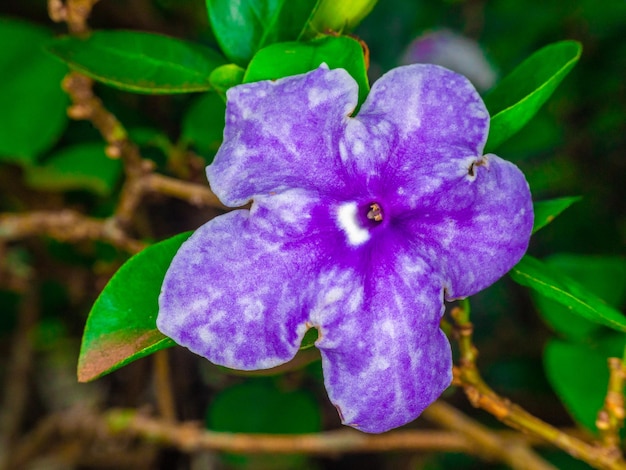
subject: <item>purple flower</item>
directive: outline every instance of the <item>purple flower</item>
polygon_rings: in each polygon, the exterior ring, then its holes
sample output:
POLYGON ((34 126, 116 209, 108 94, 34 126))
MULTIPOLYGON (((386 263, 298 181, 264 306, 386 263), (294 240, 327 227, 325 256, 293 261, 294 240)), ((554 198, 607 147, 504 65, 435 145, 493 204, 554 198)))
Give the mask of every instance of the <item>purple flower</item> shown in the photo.
POLYGON ((307 329, 317 327, 326 388, 344 423, 367 432, 382 432, 412 421, 451 384, 451 346, 439 327, 445 300, 467 297, 490 285, 510 269, 526 251, 534 218, 528 185, 518 167, 493 155, 482 156, 490 118, 480 97, 467 79, 437 65, 412 65, 395 69, 378 79, 356 117, 350 117, 357 104, 357 85, 345 70, 322 67, 303 75, 242 85, 229 90, 224 142, 207 173, 211 187, 226 205, 236 207, 253 200, 251 210, 235 210, 205 223, 179 250, 166 274, 161 295, 157 327, 178 343, 220 365, 243 370, 272 368, 293 358, 307 329))
POLYGON ((413 41, 407 48, 402 58, 402 64, 423 63, 438 64, 464 75, 480 90, 487 90, 495 83, 497 76, 496 72, 489 62, 480 46, 476 41, 446 29, 427 32, 413 41))

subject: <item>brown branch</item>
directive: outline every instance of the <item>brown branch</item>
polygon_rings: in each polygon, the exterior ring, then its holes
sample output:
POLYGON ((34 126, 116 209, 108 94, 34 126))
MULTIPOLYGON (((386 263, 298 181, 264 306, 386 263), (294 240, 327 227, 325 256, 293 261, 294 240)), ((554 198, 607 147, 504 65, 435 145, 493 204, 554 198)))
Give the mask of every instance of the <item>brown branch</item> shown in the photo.
MULTIPOLYGON (((96 438, 101 446, 108 440, 114 440, 134 438, 164 447, 171 447, 187 453, 206 451, 216 451, 251 454, 267 453, 272 454, 282 454, 297 453, 315 455, 332 455, 363 452, 372 453, 398 451, 460 452, 481 457, 486 457, 485 451, 475 444, 477 440, 457 431, 413 430, 399 430, 377 435, 367 434, 347 429, 312 434, 290 435, 268 435, 219 432, 203 429, 199 423, 174 423, 165 419, 155 419, 133 410, 110 410, 101 414, 83 409, 76 409, 48 416, 28 435, 24 436, 14 449, 11 460, 15 469, 40 453, 52 442, 58 443, 59 438, 79 440, 84 443, 96 438)), ((512 442, 529 445, 542 444, 536 439, 507 431, 492 432, 494 438, 506 443, 512 442)), ((490 455, 497 460, 506 450, 495 451, 490 455)), ((443 423, 446 419, 439 417, 439 421, 443 423)))
POLYGON ((154 165, 150 161, 142 159, 138 148, 128 137, 126 130, 117 118, 105 108, 101 100, 93 94, 93 79, 76 72, 70 72, 63 80, 62 86, 73 102, 67 113, 74 119, 90 121, 99 132, 107 144, 106 153, 110 158, 119 158, 123 160, 126 177, 115 216, 123 227, 129 227, 144 193, 144 185, 141 177, 152 172, 154 165))
POLYGON ((145 177, 144 182, 147 191, 168 195, 188 202, 194 205, 212 207, 228 210, 233 209, 223 205, 220 201, 207 185, 202 185, 173 178, 159 174, 153 173, 145 177))
POLYGON ((562 431, 532 415, 519 406, 496 394, 483 380, 476 366, 477 351, 472 342, 473 327, 469 320, 469 315, 466 309, 456 306, 451 313, 456 323, 456 330, 460 352, 460 365, 454 368, 454 383, 462 387, 468 399, 473 406, 484 409, 505 424, 520 431, 539 437, 579 459, 584 461, 598 469, 615 470, 626 470, 626 463, 619 452, 615 452, 614 448, 604 446, 597 442, 589 443, 562 431))
POLYGON ((46 235, 63 242, 75 242, 85 240, 102 240, 130 253, 137 253, 145 247, 144 243, 129 237, 119 227, 113 219, 99 219, 88 217, 71 210, 62 210, 56 212, 36 211, 18 214, 8 213, 0 213, 0 241, 11 241, 34 236, 46 235))
POLYGON ((432 404, 422 415, 427 419, 449 430, 460 433, 475 445, 475 451, 485 460, 502 461, 515 470, 556 470, 556 468, 539 457, 528 445, 520 436, 506 438, 478 423, 443 401, 439 401, 432 404))
POLYGON ((259 453, 298 453, 318 455, 334 455, 342 453, 406 451, 443 451, 476 454, 476 446, 464 436, 457 433, 428 430, 413 430, 395 431, 378 435, 367 434, 348 429, 311 434, 293 435, 270 435, 217 432, 204 429, 197 423, 173 423, 167 420, 148 417, 134 410, 111 410, 101 415, 85 410, 78 410, 49 416, 29 435, 25 435, 13 454, 13 461, 22 463, 40 452, 51 441, 57 439, 59 435, 68 438, 74 437, 97 436, 101 441, 115 436, 134 437, 166 447, 173 447, 188 453, 210 450, 248 454, 259 453))
POLYGON ((109 411, 106 418, 111 427, 125 433, 177 448, 185 452, 193 452, 201 450, 216 450, 229 452, 250 454, 259 453, 300 453, 322 455, 362 452, 383 452, 403 450, 449 451, 473 453, 473 449, 464 437, 452 432, 428 431, 396 431, 386 434, 372 435, 350 430, 342 430, 311 434, 291 435, 268 435, 218 432, 206 430, 193 423, 174 424, 144 416, 133 411, 109 411))

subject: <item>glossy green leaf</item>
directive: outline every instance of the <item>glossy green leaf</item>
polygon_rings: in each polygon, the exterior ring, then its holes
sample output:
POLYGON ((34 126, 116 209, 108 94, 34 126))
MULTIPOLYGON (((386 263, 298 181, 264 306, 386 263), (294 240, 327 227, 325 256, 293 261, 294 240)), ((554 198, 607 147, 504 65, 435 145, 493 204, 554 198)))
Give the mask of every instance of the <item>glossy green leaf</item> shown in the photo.
POLYGON ((206 0, 209 19, 214 33, 225 55, 233 62, 244 67, 257 51, 264 47, 273 43, 298 39, 317 2, 316 0, 206 0))
POLYGON ((624 335, 610 335, 598 343, 593 345, 571 343, 554 339, 548 343, 544 352, 544 366, 548 380, 568 411, 576 421, 592 432, 597 430, 595 423, 598 411, 602 408, 608 385, 609 373, 607 361, 608 357, 622 357, 625 341, 624 335))
POLYGON ((156 319, 158 312, 158 299, 165 274, 175 254, 184 241, 190 236, 191 232, 186 232, 151 246, 129 259, 116 273, 105 287, 91 309, 84 332, 78 364, 78 378, 80 382, 90 381, 115 370, 135 360, 176 344, 171 339, 165 336, 156 329, 156 319))
POLYGON ((244 83, 270 79, 276 79, 292 75, 305 73, 318 67, 325 62, 331 69, 340 68, 346 69, 357 82, 359 87, 359 103, 363 102, 369 91, 369 84, 366 71, 363 51, 358 41, 348 37, 339 37, 329 36, 306 43, 292 42, 275 44, 259 51, 251 61, 244 77, 244 83))
POLYGON ((56 39, 49 44, 48 51, 64 61, 74 69, 110 86, 132 92, 155 94, 185 93, 210 90, 211 86, 209 78, 212 71, 217 67, 224 64, 225 60, 218 53, 201 45, 153 33, 130 31, 113 30, 93 32, 87 39, 69 36, 56 39))
MULTIPOLYGON (((608 304, 618 309, 626 300, 626 259, 617 257, 603 257, 572 254, 555 254, 546 259, 545 263, 551 268, 567 275, 608 304)), ((603 326, 579 316, 572 316, 567 307, 534 291, 532 293, 533 300, 541 316, 551 328, 566 338, 576 341, 587 341, 595 335, 606 331, 603 326)))
POLYGON ((244 69, 234 64, 226 64, 215 69, 210 75, 209 80, 214 90, 223 96, 228 89, 234 86, 241 84, 245 73, 244 69))
POLYGON ((243 383, 235 385, 220 392, 210 405, 207 411, 207 426, 212 430, 231 432, 285 434, 318 432, 321 427, 321 420, 319 408, 313 395, 304 390, 282 390, 278 385, 275 379, 267 378, 249 379, 243 383))
POLYGON ((120 160, 107 157, 102 143, 86 143, 65 148, 47 158, 44 166, 30 166, 25 169, 25 179, 27 184, 34 188, 44 190, 61 191, 81 189, 87 190, 103 196, 111 194, 122 173, 122 165, 120 160))
POLYGON ((307 28, 303 35, 306 37, 314 37, 320 34, 326 34, 330 31, 345 33, 353 29, 369 14, 376 4, 378 0, 319 0, 318 5, 307 24, 307 28))
POLYGON ((2 110, 0 114, 0 160, 17 162, 23 164, 33 163, 38 155, 50 148, 61 135, 67 124, 66 110, 69 100, 59 85, 68 70, 66 66, 57 62, 43 52, 42 47, 52 34, 44 28, 16 20, 0 18, 0 80, 0 102, 2 110))
POLYGON ((545 201, 534 202, 534 224, 532 233, 536 232, 551 222, 562 212, 574 203, 582 199, 581 197, 577 196, 573 197, 566 197, 553 199, 545 201))
POLYGON ((484 99, 491 116, 490 132, 486 147, 486 152, 492 152, 502 143, 518 131, 525 125, 552 94, 558 85, 579 60, 582 50, 580 43, 573 41, 563 41, 546 46, 533 54, 501 81, 486 95, 484 99))
POLYGON ((607 326, 617 331, 626 331, 626 317, 619 311, 611 307, 585 287, 541 261, 527 254, 510 272, 512 279, 522 285, 526 286, 551 299, 565 306, 570 314, 577 314, 590 321, 607 326))
POLYGON ((206 157, 213 156, 217 151, 222 141, 225 122, 225 112, 226 106, 223 100, 215 93, 206 93, 191 104, 183 119, 181 137, 185 142, 193 145, 201 153, 206 157))

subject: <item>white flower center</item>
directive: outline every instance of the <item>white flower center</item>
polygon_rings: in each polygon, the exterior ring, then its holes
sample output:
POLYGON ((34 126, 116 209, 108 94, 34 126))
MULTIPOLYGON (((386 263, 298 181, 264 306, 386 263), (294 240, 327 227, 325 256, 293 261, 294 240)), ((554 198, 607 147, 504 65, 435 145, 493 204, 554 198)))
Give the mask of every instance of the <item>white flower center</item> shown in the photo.
POLYGON ((356 202, 352 201, 353 202, 346 202, 339 206, 337 213, 337 221, 339 226, 345 233, 350 244, 356 246, 360 245, 369 240, 370 234, 368 230, 360 225, 358 213, 358 207, 356 202))

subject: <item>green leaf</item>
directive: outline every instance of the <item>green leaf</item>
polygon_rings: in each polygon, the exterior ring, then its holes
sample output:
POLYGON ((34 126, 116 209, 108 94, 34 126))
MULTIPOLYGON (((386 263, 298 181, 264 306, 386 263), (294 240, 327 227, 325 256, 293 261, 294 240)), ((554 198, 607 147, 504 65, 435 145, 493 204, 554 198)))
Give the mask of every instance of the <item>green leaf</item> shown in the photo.
POLYGON ((318 5, 308 23, 303 37, 314 37, 320 34, 326 34, 330 31, 345 33, 353 29, 369 14, 376 4, 378 0, 319 0, 318 5))
POLYGON ((191 104, 183 119, 181 136, 184 141, 192 144, 207 158, 214 155, 222 142, 225 122, 225 111, 226 107, 224 102, 216 93, 206 93, 191 104))
POLYGON ((263 378, 261 379, 250 379, 243 383, 233 386, 222 391, 217 395, 207 410, 207 427, 217 431, 252 433, 290 434, 299 433, 310 433, 319 431, 321 427, 321 420, 319 408, 313 395, 304 390, 281 390, 274 379, 263 378))
POLYGON ((60 84, 68 68, 54 60, 42 51, 42 46, 52 35, 47 29, 20 21, 0 18, 0 78, 0 100, 2 111, 0 115, 0 160, 17 162, 23 164, 32 164, 38 155, 50 148, 61 135, 67 124, 66 109, 69 101, 60 84))
POLYGON ((185 93, 210 90, 211 86, 209 78, 212 71, 226 61, 219 54, 204 46, 157 34, 144 32, 115 30, 117 31, 96 31, 86 38, 80 38, 68 36, 56 39, 49 44, 48 51, 67 63, 72 68, 112 87, 133 92, 155 94, 185 93))
POLYGON ((319 331, 315 328, 309 328, 306 332, 301 342, 300 350, 308 349, 314 346, 319 336, 319 331))
POLYGON ((566 209, 572 204, 582 199, 579 195, 574 197, 566 197, 537 202, 534 203, 534 224, 532 233, 536 232, 551 222, 566 209))
POLYGON ((622 334, 605 337, 600 343, 594 345, 576 344, 554 339, 548 343, 544 352, 544 366, 548 380, 568 411, 576 421, 592 432, 598 431, 595 424, 598 411, 602 408, 608 385, 609 374, 607 361, 608 357, 622 357, 625 340, 622 334))
POLYGON ((317 2, 316 0, 206 0, 209 19, 214 33, 225 55, 233 62, 244 67, 257 51, 266 46, 273 43, 298 39, 317 2))
POLYGON ((582 50, 580 43, 573 41, 563 41, 546 46, 533 54, 494 87, 485 97, 485 103, 491 115, 490 131, 485 152, 491 152, 525 125, 552 94, 558 85, 579 60, 582 50))
POLYGON ((105 153, 105 146, 100 142, 81 144, 65 148, 49 157, 44 166, 30 166, 25 169, 25 179, 27 184, 35 189, 59 191, 82 189, 88 190, 103 196, 110 195, 122 173, 122 166, 120 160, 108 158, 105 153))
POLYGON ((510 272, 511 276, 515 282, 528 287, 549 298, 565 306, 570 314, 574 313, 590 321, 607 326, 616 331, 626 331, 626 317, 619 311, 611 307, 579 283, 552 268, 545 263, 527 254, 510 272))
POLYGON ((283 77, 305 73, 315 69, 323 63, 327 64, 330 69, 343 68, 357 81, 359 88, 359 104, 364 101, 369 91, 369 86, 362 47, 357 40, 347 37, 340 37, 329 36, 306 43, 293 42, 274 44, 259 51, 251 61, 244 77, 244 83, 270 79, 274 80, 283 77))
POLYGON ((192 232, 186 232, 151 246, 131 258, 119 269, 106 286, 94 304, 89 315, 83 336, 78 363, 78 380, 82 382, 93 380, 138 359, 175 344, 172 340, 158 331, 156 327, 156 319, 158 312, 158 299, 165 274, 175 254, 184 241, 190 236, 192 232))
POLYGON ((210 75, 209 80, 215 91, 216 91, 222 96, 224 96, 226 91, 232 87, 241 84, 245 73, 244 69, 234 64, 226 64, 215 69, 210 75))
MULTIPOLYGON (((618 308, 626 302, 626 259, 615 257, 604 257, 567 254, 557 254, 546 259, 546 264, 551 268, 569 276, 592 293, 609 305, 618 308)), ((542 317, 551 328, 562 335, 574 341, 588 341, 595 335, 606 331, 604 327, 579 316, 572 316, 566 307, 555 301, 536 292, 532 292, 533 301, 542 317)))

